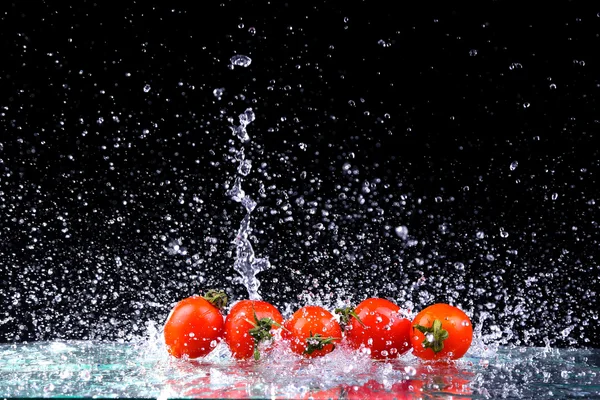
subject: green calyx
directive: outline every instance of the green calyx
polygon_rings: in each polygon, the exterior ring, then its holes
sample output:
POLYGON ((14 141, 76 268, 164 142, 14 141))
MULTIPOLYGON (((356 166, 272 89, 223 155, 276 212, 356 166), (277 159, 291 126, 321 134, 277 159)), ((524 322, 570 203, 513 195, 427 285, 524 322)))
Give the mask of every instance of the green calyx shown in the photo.
POLYGON ((211 289, 207 291, 203 298, 220 310, 224 309, 226 307, 228 299, 224 291, 211 289))
POLYGON ((335 311, 336 314, 340 315, 340 325, 344 330, 350 322, 350 318, 353 317, 359 322, 362 327, 365 327, 365 325, 355 311, 349 307, 344 307, 346 308, 336 308, 335 311))
POLYGON ((281 325, 272 319, 267 317, 259 319, 254 311, 254 321, 245 320, 254 326, 249 331, 250 336, 254 339, 254 348, 253 352, 254 358, 257 362, 260 358, 259 345, 263 342, 272 340, 273 336, 270 331, 274 327, 272 326, 281 327, 281 325))
POLYGON ((313 352, 317 350, 322 350, 326 346, 330 344, 334 346, 332 350, 336 348, 335 347, 334 340, 340 340, 340 338, 328 337, 324 337, 318 333, 313 335, 312 330, 309 336, 306 340, 307 346, 304 353, 309 355, 313 353, 313 352))
POLYGON ((422 341, 424 348, 431 348, 436 354, 444 349, 444 342, 449 336, 448 331, 442 328, 442 323, 439 319, 435 319, 431 327, 425 327, 421 325, 414 325, 413 328, 415 328, 425 335, 425 339, 422 341))

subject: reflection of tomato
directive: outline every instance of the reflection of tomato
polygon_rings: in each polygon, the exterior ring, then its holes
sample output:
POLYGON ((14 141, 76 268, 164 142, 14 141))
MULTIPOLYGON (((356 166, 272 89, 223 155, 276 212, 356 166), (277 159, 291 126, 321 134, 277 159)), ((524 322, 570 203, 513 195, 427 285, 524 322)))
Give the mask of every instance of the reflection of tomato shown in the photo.
POLYGON ((364 399, 366 400, 375 399, 390 400, 395 399, 399 400, 406 399, 412 399, 414 398, 409 388, 410 386, 410 381, 402 381, 393 383, 390 388, 386 389, 382 383, 375 380, 370 380, 360 386, 348 386, 345 388, 346 394, 345 398, 353 400, 360 400, 364 399))
POLYGON ((318 306, 305 306, 295 312, 290 319, 284 323, 284 328, 282 332, 282 338, 289 341, 291 350, 297 354, 301 354, 308 358, 312 358, 324 355, 334 350, 335 346, 334 344, 341 340, 342 334, 339 324, 331 313, 323 308, 318 306))
POLYGON ((271 330, 281 325, 283 321, 281 314, 273 305, 264 301, 254 300, 242 300, 234 305, 231 309, 225 321, 225 340, 229 347, 234 357, 238 359, 247 359, 253 356, 257 359, 259 358, 258 345, 262 342, 271 340, 273 336, 271 330))
POLYGON ((329 389, 315 390, 310 390, 301 398, 311 400, 322 400, 337 399, 342 398, 342 386, 338 386, 329 389))
POLYGON ((453 363, 448 363, 436 361, 435 364, 421 364, 417 366, 416 373, 410 383, 410 391, 425 397, 439 395, 451 395, 453 399, 464 399, 471 398, 473 391, 471 387, 471 381, 475 375, 471 372, 458 367, 453 363))
POLYGON ((385 299, 377 298, 370 298, 361 302, 350 314, 346 334, 346 339, 352 348, 357 349, 362 347, 370 350, 370 354, 373 359, 391 359, 406 352, 410 347, 411 322, 399 314, 400 308, 395 304, 385 299))
POLYGON ((468 316, 461 310, 453 306, 446 304, 439 303, 428 307, 417 314, 413 321, 413 327, 411 337, 413 352, 417 357, 430 360, 449 359, 457 359, 463 356, 469 348, 472 340, 472 325, 468 316))
POLYGON ((224 324, 223 317, 219 309, 223 307, 227 299, 223 292, 209 291, 204 297, 198 296, 193 296, 185 299, 176 304, 167 319, 164 329, 164 336, 167 349, 170 354, 178 358, 186 355, 192 358, 202 357, 210 353, 222 338, 224 324))
POLYGON ((415 398, 438 398, 438 396, 450 396, 451 399, 455 400, 472 399, 473 390, 468 385, 468 381, 463 380, 463 381, 448 382, 444 377, 436 376, 438 377, 431 377, 424 381, 416 380, 411 380, 411 385, 410 392, 418 396, 415 398))
POLYGON ((210 385, 193 387, 183 391, 182 395, 186 397, 201 399, 240 399, 249 397, 248 388, 248 382, 237 382, 227 387, 228 388, 211 389, 210 385))

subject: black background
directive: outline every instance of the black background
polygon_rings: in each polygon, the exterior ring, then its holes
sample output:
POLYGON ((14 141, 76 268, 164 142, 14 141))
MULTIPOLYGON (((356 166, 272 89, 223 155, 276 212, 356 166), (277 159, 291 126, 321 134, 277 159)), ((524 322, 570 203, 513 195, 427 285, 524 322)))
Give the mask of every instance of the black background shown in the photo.
POLYGON ((253 215, 255 250, 275 267, 260 274, 262 296, 288 313, 305 302, 357 301, 371 295, 388 297, 415 311, 437 300, 457 304, 469 312, 487 340, 521 345, 600 346, 593 328, 597 326, 598 234, 598 118, 600 9, 587 9, 582 2, 558 2, 556 6, 526 9, 517 3, 490 0, 462 6, 425 4, 420 10, 368 2, 207 2, 193 6, 167 2, 25 2, 2 3, 0 31, 0 341, 67 339, 130 339, 144 335, 149 324, 161 325, 174 301, 212 287, 225 287, 233 301, 247 295, 233 268, 232 243, 244 210, 224 194, 237 173, 230 149, 244 149, 254 168, 242 186, 259 204, 253 215), (229 128, 247 107, 253 108, 257 119, 247 127, 252 141, 241 145, 229 128), (229 68, 230 58, 237 53, 252 57, 251 66, 229 68), (407 226, 408 238, 394 233, 397 226, 407 226), (219 100, 212 92, 218 87, 226 90, 219 100))

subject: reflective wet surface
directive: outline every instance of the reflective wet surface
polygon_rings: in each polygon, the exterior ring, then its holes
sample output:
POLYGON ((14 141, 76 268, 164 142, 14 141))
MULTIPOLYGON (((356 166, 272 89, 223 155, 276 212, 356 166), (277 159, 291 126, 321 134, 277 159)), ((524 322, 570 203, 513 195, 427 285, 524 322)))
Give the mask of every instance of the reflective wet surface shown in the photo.
POLYGON ((225 346, 220 346, 204 360, 176 360, 169 357, 158 342, 128 343, 76 341, 0 345, 0 398, 30 397, 169 398, 431 398, 451 396, 455 398, 591 398, 600 397, 600 354, 599 350, 502 347, 496 351, 473 349, 465 358, 451 364, 427 364, 408 354, 393 362, 372 362, 366 355, 355 353, 341 347, 329 356, 313 360, 303 360, 291 354, 283 347, 277 347, 259 363, 232 361, 225 346))

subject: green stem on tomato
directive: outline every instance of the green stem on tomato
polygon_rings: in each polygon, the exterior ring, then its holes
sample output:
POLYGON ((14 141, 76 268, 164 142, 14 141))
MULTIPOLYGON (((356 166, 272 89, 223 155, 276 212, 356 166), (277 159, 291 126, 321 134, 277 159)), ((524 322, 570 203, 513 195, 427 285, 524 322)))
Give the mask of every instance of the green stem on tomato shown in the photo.
POLYGON ((337 308, 335 309, 335 313, 340 315, 340 325, 344 331, 350 321, 350 317, 354 317, 364 329, 365 325, 360 318, 356 313, 355 310, 349 307, 344 307, 346 308, 337 308))
POLYGON ((436 354, 443 350, 444 346, 444 341, 450 336, 447 330, 443 329, 441 320, 435 319, 433 322, 431 327, 427 327, 417 324, 412 327, 418 330, 425 335, 425 337, 422 343, 424 348, 431 348, 436 354), (432 340, 427 339, 429 335, 432 340))
POLYGON ((206 292, 203 298, 220 310, 224 309, 226 307, 228 299, 224 291, 211 289, 206 292))
POLYGON ((326 346, 330 344, 333 346, 332 351, 335 347, 334 340, 341 340, 341 338, 328 337, 324 337, 320 334, 313 334, 310 330, 309 336, 306 340, 307 346, 304 353, 309 355, 313 353, 313 352, 317 350, 322 350, 326 346))
POLYGON ((254 309, 252 306, 253 310, 254 322, 247 319, 245 320, 254 326, 248 331, 254 341, 254 349, 253 351, 254 359, 258 361, 260 357, 259 347, 260 343, 267 341, 272 340, 273 336, 270 331, 274 326, 279 327, 283 326, 272 319, 267 317, 259 319, 258 318, 254 309))

